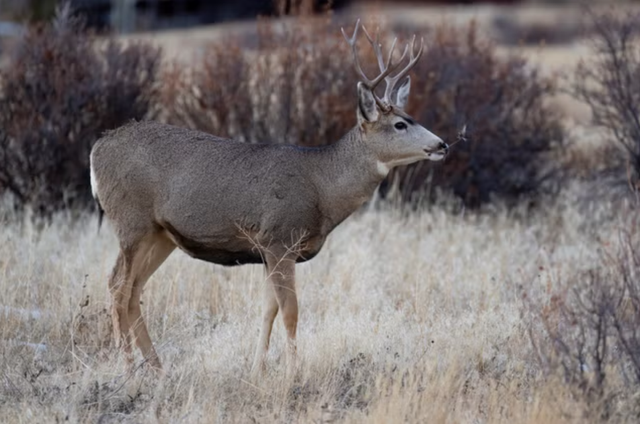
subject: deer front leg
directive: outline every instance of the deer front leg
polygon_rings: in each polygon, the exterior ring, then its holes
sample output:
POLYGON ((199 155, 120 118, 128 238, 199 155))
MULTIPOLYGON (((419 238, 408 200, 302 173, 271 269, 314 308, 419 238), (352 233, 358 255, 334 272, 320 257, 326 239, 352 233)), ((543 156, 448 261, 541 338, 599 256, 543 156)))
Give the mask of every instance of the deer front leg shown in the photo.
POLYGON ((296 351, 296 335, 298 316, 298 306, 295 285, 295 261, 294 256, 288 253, 280 254, 273 252, 266 255, 267 268, 269 273, 269 279, 271 282, 280 311, 281 309, 283 323, 285 327, 287 335, 287 366, 289 373, 295 369, 296 351))
POLYGON ((251 372, 253 377, 258 377, 260 373, 264 370, 265 363, 265 359, 269 346, 269 342, 273 324, 278 312, 279 308, 274 289, 270 279, 269 272, 267 268, 267 278, 264 283, 263 290, 262 321, 258 343, 251 372))

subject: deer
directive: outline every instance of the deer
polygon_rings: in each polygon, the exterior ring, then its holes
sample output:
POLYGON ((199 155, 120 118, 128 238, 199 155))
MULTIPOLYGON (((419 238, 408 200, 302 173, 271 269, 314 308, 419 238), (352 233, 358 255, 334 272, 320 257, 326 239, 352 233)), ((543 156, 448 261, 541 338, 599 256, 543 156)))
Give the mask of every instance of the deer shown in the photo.
POLYGON ((423 160, 439 161, 446 157, 449 147, 443 140, 419 124, 404 111, 410 91, 410 72, 423 54, 424 39, 416 52, 416 37, 407 43, 399 59, 394 61, 395 39, 385 60, 378 32, 372 38, 358 18, 350 38, 342 27, 342 33, 351 50, 355 69, 359 76, 357 91, 356 125, 338 141, 321 147, 305 148, 284 144, 253 144, 221 138, 207 133, 149 120, 134 121, 107 132, 95 144, 90 151, 90 178, 92 193, 100 211, 99 224, 105 214, 118 239, 119 252, 108 283, 111 300, 111 314, 116 344, 132 365, 134 341, 147 363, 162 373, 161 362, 152 342, 141 311, 141 297, 146 282, 176 248, 197 259, 224 266, 262 264, 266 272, 262 294, 262 318, 251 373, 258 376, 264 368, 274 321, 280 311, 286 334, 286 363, 294 363, 296 356, 296 334, 299 314, 295 277, 295 264, 311 260, 320 252, 329 234, 372 197, 376 189, 393 168, 423 160), (368 78, 360 64, 357 44, 360 27, 376 55, 379 74, 373 79, 368 78), (375 91, 384 80, 386 86, 381 97, 375 91), (401 68, 408 54, 408 63, 401 68))

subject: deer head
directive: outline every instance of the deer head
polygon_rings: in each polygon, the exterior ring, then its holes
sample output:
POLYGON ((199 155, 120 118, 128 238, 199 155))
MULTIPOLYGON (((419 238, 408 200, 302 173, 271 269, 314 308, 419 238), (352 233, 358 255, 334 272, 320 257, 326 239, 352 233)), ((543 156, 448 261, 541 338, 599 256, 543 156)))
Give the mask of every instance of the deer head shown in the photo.
POLYGON ((407 164, 426 159, 435 161, 443 159, 448 152, 448 145, 437 136, 420 125, 404 111, 410 91, 410 79, 409 72, 416 64, 423 52, 423 39, 416 54, 416 36, 406 45, 399 60, 394 62, 393 55, 397 42, 395 38, 386 60, 383 55, 378 33, 373 39, 363 26, 362 29, 376 56, 380 73, 375 79, 369 79, 363 71, 358 57, 357 40, 360 24, 358 19, 353 35, 349 38, 343 28, 342 32, 347 42, 351 46, 355 67, 361 79, 357 86, 358 94, 358 106, 357 110, 358 124, 368 145, 375 153, 380 164, 388 168, 407 164), (375 90, 383 80, 386 85, 383 97, 378 97, 375 90), (409 52, 409 63, 394 75, 406 57, 409 52))

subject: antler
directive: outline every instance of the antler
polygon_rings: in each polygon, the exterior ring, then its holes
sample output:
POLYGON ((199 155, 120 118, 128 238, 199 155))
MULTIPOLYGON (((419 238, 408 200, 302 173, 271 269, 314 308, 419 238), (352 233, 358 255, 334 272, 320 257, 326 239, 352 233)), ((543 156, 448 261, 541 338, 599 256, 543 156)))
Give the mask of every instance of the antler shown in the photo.
MULTIPOLYGON (((385 77, 386 87, 384 96, 381 100, 388 104, 393 104, 391 96, 398 82, 407 75, 410 70, 415 66, 423 53, 424 43, 424 39, 421 37, 421 43, 417 54, 414 54, 415 50, 415 46, 416 36, 414 35, 412 39, 410 50, 410 59, 408 64, 404 69, 394 76, 390 76, 385 77)), ((383 69, 383 63, 381 53, 381 46, 378 41, 379 37, 377 30, 374 49, 378 58, 378 62, 381 72, 383 69)), ((374 41, 363 26, 363 30, 370 43, 374 44, 374 41)), ((389 56, 390 59, 397 40, 397 37, 393 43, 392 49, 389 56)), ((405 54, 409 45, 405 46, 405 54)), ((399 63, 401 62, 405 55, 403 53, 403 56, 399 63)))
MULTIPOLYGON (((408 44, 405 48, 400 60, 396 63, 391 62, 393 54, 397 41, 397 37, 394 41, 386 62, 382 55, 381 46, 377 32, 375 41, 371 38, 363 25, 363 29, 368 40, 372 46, 377 59, 381 74, 372 80, 368 78, 362 69, 358 57, 357 49, 356 45, 358 32, 360 27, 360 18, 356 23, 354 32, 352 37, 348 37, 344 29, 341 29, 344 36, 347 42, 351 47, 356 70, 360 75, 364 84, 371 90, 378 105, 383 110, 388 110, 391 103, 387 100, 381 99, 375 94, 375 89, 382 80, 386 80, 389 75, 398 68, 406 56, 408 48, 408 44)), ((387 89, 388 91, 389 82, 387 82, 387 89)), ((385 90, 385 98, 388 97, 385 90)), ((413 51, 411 55, 413 59, 413 51)), ((416 64, 414 63, 409 68, 416 64)))

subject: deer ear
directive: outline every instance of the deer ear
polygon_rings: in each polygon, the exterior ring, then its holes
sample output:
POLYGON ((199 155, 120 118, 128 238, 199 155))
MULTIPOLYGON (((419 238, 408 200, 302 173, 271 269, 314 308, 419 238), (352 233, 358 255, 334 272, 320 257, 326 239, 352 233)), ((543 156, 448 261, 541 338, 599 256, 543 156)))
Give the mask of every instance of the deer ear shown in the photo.
POLYGON ((357 86, 358 92, 358 113, 357 111, 359 125, 364 121, 369 122, 373 122, 378 121, 379 113, 373 92, 365 85, 360 81, 357 86))
POLYGON ((399 88, 397 92, 397 96, 395 104, 399 109, 404 109, 408 101, 410 90, 411 81, 409 76, 407 76, 403 84, 399 88))

